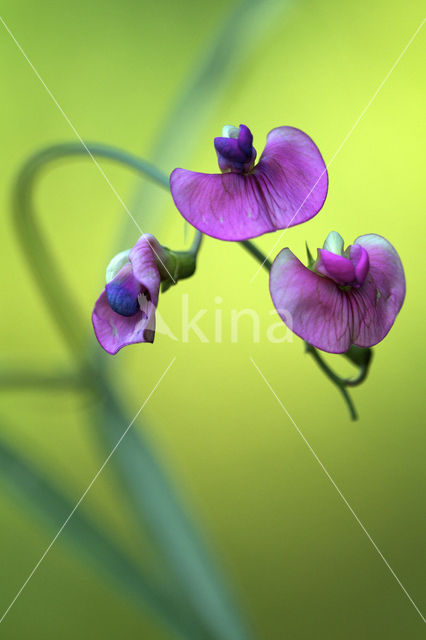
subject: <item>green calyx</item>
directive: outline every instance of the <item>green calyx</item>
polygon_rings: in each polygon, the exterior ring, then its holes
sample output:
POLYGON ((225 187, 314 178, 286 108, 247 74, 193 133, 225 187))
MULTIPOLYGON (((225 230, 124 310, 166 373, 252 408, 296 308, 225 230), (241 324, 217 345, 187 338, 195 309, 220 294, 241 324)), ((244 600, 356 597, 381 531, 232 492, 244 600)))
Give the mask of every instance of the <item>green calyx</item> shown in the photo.
POLYGON ((180 280, 191 277, 194 273, 196 269, 196 255, 191 251, 173 251, 165 247, 164 249, 167 254, 167 259, 164 266, 159 265, 159 268, 162 279, 161 291, 164 292, 168 290, 171 286, 176 284, 180 280))

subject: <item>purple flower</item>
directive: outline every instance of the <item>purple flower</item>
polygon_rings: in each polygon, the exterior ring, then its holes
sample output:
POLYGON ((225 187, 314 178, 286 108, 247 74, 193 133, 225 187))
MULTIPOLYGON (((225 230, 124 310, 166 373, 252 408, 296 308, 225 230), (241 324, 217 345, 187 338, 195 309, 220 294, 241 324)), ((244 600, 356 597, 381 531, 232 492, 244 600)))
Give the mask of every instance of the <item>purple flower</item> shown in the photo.
POLYGON ((326 167, 318 148, 306 134, 296 128, 284 126, 276 128, 269 132, 266 145, 259 161, 255 166, 256 152, 252 144, 252 134, 244 124, 239 127, 224 126, 223 137, 215 138, 214 142, 221 174, 205 174, 177 168, 170 175, 170 188, 176 206, 184 218, 200 231, 221 240, 240 241, 305 222, 317 214, 323 205, 327 194, 328 180, 326 167))
POLYGON ((148 342, 153 342, 155 334, 155 311, 157 306, 161 281, 164 277, 164 267, 167 255, 164 249, 151 234, 143 234, 131 250, 122 252, 114 257, 107 269, 107 283, 93 310, 92 319, 95 334, 102 347, 110 354, 115 354, 124 346, 135 343, 148 342))
POLYGON ((317 348, 333 353, 345 353, 352 344, 361 347, 370 347, 378 343, 388 334, 403 303, 405 295, 405 280, 403 268, 397 252, 387 240, 377 234, 368 234, 357 238, 353 244, 343 251, 343 240, 337 232, 331 232, 325 242, 323 249, 318 249, 318 256, 311 268, 305 267, 288 248, 283 249, 274 260, 270 275, 270 292, 275 307, 285 323, 299 336, 317 348))

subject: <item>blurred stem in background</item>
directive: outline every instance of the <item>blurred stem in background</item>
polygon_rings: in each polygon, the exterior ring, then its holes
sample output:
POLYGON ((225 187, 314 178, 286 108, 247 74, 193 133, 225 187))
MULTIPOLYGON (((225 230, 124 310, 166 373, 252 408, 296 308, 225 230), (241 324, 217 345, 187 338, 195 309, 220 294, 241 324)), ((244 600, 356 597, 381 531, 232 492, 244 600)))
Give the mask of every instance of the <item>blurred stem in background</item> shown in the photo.
MULTIPOLYGON (((198 132, 202 130, 208 118, 214 111, 243 64, 255 50, 277 18, 289 4, 289 0, 241 0, 232 5, 214 35, 210 44, 204 42, 175 102, 163 122, 159 124, 158 133, 147 155, 156 165, 172 169, 184 160, 183 153, 191 154, 198 141, 198 132)), ((183 580, 190 584, 194 575, 194 580, 191 595, 197 609, 209 628, 215 629, 215 636, 221 640, 248 639, 252 637, 246 625, 241 619, 224 588, 223 582, 212 569, 211 562, 204 562, 202 550, 194 552, 187 576, 184 562, 179 565, 183 580), (205 598, 205 587, 198 590, 199 578, 208 590, 213 589, 212 596, 205 598)), ((157 198, 158 190, 147 192, 145 183, 139 183, 131 208, 137 220, 141 218, 143 228, 148 227, 151 232, 156 233, 155 223, 163 217, 156 214, 153 198, 157 198)), ((122 233, 115 242, 118 252, 123 246, 132 246, 133 227, 128 218, 124 216, 122 233)), ((131 432, 135 439, 134 452, 136 460, 143 454, 147 444, 131 432)), ((98 348, 93 355, 94 361, 103 363, 104 371, 112 365, 111 360, 106 360, 98 348)), ((135 466, 134 475, 138 476, 138 470, 135 466)), ((139 500, 136 494, 135 503, 139 500)))
POLYGON ((65 389, 70 390, 81 391, 86 389, 86 383, 77 374, 72 372, 59 370, 56 372, 37 371, 36 369, 28 372, 28 368, 22 368, 16 367, 12 370, 9 366, 0 368, 0 391, 29 388, 48 391, 65 389))
POLYGON ((13 195, 14 216, 19 238, 24 248, 26 258, 31 262, 37 284, 72 353, 79 353, 78 362, 81 363, 81 355, 84 351, 87 333, 87 323, 79 315, 71 294, 64 285, 60 269, 35 219, 32 202, 35 182, 46 167, 62 158, 79 157, 90 158, 88 150, 93 157, 107 158, 131 168, 164 187, 168 188, 168 177, 149 163, 119 149, 96 143, 88 143, 84 147, 79 141, 54 145, 39 151, 28 159, 18 175, 13 195), (34 251, 33 244, 39 249, 34 251))
MULTIPOLYGON (((113 457, 129 498, 142 527, 150 526, 153 538, 162 549, 181 585, 183 597, 188 601, 207 631, 199 638, 210 637, 219 640, 249 640, 251 634, 240 618, 198 535, 177 501, 171 486, 154 457, 145 438, 132 429, 113 457)), ((163 166, 174 163, 173 153, 181 161, 183 148, 189 151, 188 141, 194 146, 196 139, 196 128, 200 129, 209 112, 213 110, 224 90, 241 64, 253 50, 280 10, 288 4, 285 0, 243 0, 231 9, 209 47, 203 46, 202 62, 189 74, 187 84, 168 117, 160 128, 160 133, 149 156, 163 166)), ((20 185, 28 188, 21 194, 15 189, 15 218, 19 236, 39 287, 76 361, 78 370, 77 375, 86 389, 94 383, 104 400, 99 413, 98 435, 106 451, 111 451, 129 420, 108 381, 108 364, 98 348, 88 358, 85 343, 88 323, 82 322, 66 289, 56 263, 34 219, 29 189, 40 167, 27 164, 20 176, 20 185), (40 275, 47 276, 47 280, 40 280, 40 275)), ((164 187, 164 178, 148 163, 144 163, 143 173, 164 187)), ((141 169, 140 160, 126 155, 126 164, 137 170, 141 169), (134 159, 139 164, 132 166, 134 159)), ((126 219, 125 230, 120 247, 132 244, 128 238, 130 227, 126 219)), ((143 208, 143 191, 139 191, 133 210, 143 208)), ((31 376, 26 373, 21 383, 31 384, 31 376)), ((53 149, 44 151, 46 162, 53 149)), ((144 213, 144 227, 150 224, 144 213)), ((149 210, 153 221, 152 206, 143 209, 149 210)), ((15 375, 14 383, 18 383, 19 371, 15 375)), ((43 509, 43 493, 39 505, 43 509)), ((105 148, 97 148, 101 155, 105 148)), ((81 145, 76 153, 82 153, 81 145)), ((44 384, 50 381, 44 377, 44 384)))
MULTIPOLYGON (((199 640, 247 640, 252 636, 238 615, 224 584, 198 533, 181 506, 175 491, 142 435, 131 428, 113 456, 122 480, 124 493, 128 497, 142 528, 150 531, 153 542, 160 550, 179 586, 176 591, 184 612, 189 608, 203 630, 199 640)), ((102 398, 97 424, 97 433, 105 450, 110 452, 131 422, 110 382, 103 361, 90 357, 90 352, 86 347, 87 324, 80 318, 76 305, 37 223, 32 200, 36 181, 47 165, 61 158, 78 155, 89 159, 88 148, 92 155, 107 158, 125 165, 154 180, 162 187, 168 186, 168 178, 149 163, 117 149, 97 144, 68 143, 55 145, 39 152, 30 158, 19 173, 13 194, 14 219, 18 235, 33 276, 76 362, 79 377, 102 398)), ((200 247, 201 235, 196 235, 194 251, 200 247)))
MULTIPOLYGON (((9 492, 14 500, 24 502, 34 515, 50 527, 58 530, 58 526, 66 523, 62 530, 57 531, 56 536, 63 535, 78 554, 96 570, 98 574, 109 579, 114 583, 139 606, 151 608, 175 636, 182 639, 198 640, 207 637, 183 608, 173 593, 154 583, 151 576, 145 575, 107 533, 99 529, 84 513, 45 478, 43 474, 6 444, 0 441, 0 478, 4 479, 9 492)), ((1 612, 0 625, 15 602, 12 601, 6 611, 1 612)))

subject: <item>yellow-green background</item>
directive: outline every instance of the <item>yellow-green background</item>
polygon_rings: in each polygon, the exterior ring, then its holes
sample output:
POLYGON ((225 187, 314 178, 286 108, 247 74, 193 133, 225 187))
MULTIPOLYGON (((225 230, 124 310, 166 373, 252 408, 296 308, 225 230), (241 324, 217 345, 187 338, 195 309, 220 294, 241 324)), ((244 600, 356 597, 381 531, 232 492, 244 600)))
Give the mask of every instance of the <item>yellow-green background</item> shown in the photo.
MULTIPOLYGON (((215 296, 223 297, 225 342, 201 344, 195 335, 187 345, 159 335, 154 346, 140 345, 123 350, 111 363, 112 374, 133 416, 174 355, 177 360, 146 407, 149 436, 200 525, 238 597, 242 610, 260 640, 418 639, 424 636, 423 622, 248 359, 254 359, 418 606, 424 607, 424 315, 424 76, 425 31, 421 30, 329 168, 330 191, 323 211, 308 224, 289 230, 281 242, 303 257, 305 238, 315 249, 334 228, 349 242, 362 233, 379 233, 389 239, 400 253, 407 276, 407 300, 390 334, 376 349, 370 378, 353 395, 360 413, 360 422, 351 423, 339 394, 315 367, 297 337, 291 344, 252 343, 248 322, 237 344, 231 344, 225 327, 230 309, 255 308, 267 320, 271 309, 265 272, 250 283, 257 264, 237 246, 206 239, 195 276, 161 298, 161 316, 179 331, 181 293, 189 294, 190 309, 210 309, 201 326, 212 339, 215 296)), ((187 109, 187 141, 172 149, 152 150, 173 106, 233 5, 223 0, 212 3, 134 0, 59 3, 3 0, 0 13, 83 138, 111 143, 150 158, 163 158, 162 168, 168 172, 178 165, 199 170, 216 170, 212 139, 225 123, 248 123, 260 154, 268 130, 287 123, 309 132, 329 162, 423 19, 423 3, 388 0, 358 3, 306 0, 279 3, 268 23, 260 20, 247 31, 247 52, 242 51, 225 87, 219 82, 216 98, 187 109)), ((31 278, 10 224, 11 180, 28 154, 41 146, 76 137, 5 30, 0 24, 1 95, 0 106, 1 300, 1 368, 49 369, 66 365, 70 358, 31 278)), ((159 640, 169 637, 147 612, 141 612, 111 585, 79 560, 59 539, 0 627, 4 638, 144 638, 159 640)), ((52 169, 41 185, 37 197, 46 231, 87 319, 87 344, 95 348, 90 321, 91 307, 103 284, 104 270, 127 226, 127 241, 136 241, 137 231, 89 159, 52 169)), ((76 501, 104 459, 91 434, 91 395, 10 390, 0 392, 1 435, 76 501)), ((0 500, 1 611, 6 608, 56 532, 43 526, 2 484, 0 500)), ((109 469, 100 476, 81 508, 112 533, 129 552, 150 562, 148 549, 143 548, 109 469)), ((177 249, 184 245, 183 225, 168 196, 145 190, 144 205, 133 209, 142 227, 177 249)), ((119 193, 132 208, 140 181, 126 170, 101 163, 119 193)), ((271 234, 259 240, 266 252, 276 240, 271 234)))

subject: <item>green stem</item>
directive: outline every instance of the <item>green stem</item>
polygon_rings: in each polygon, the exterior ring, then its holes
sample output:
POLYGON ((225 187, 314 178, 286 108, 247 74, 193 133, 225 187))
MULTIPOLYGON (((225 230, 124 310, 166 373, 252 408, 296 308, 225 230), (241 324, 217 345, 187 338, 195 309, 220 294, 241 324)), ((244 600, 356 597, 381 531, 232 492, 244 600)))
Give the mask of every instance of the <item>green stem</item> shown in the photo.
POLYGON ((311 354, 314 359, 320 368, 325 374, 337 387, 343 396, 348 406, 350 414, 352 420, 357 420, 358 416, 352 400, 347 390, 346 390, 344 381, 331 370, 325 362, 316 348, 305 341, 306 351, 311 354))
MULTIPOLYGON (((357 421, 358 416, 352 400, 346 388, 348 386, 356 386, 365 380, 368 372, 368 365, 362 365, 360 369, 360 373, 355 379, 344 379, 337 375, 325 362, 317 349, 312 345, 305 341, 306 351, 310 353, 322 371, 340 391, 348 407, 351 419, 357 421)), ((270 273, 272 264, 268 259, 251 241, 246 240, 239 243, 270 273)))
POLYGON ((343 379, 343 384, 347 387, 354 387, 360 385, 366 378, 368 374, 368 370, 369 370, 368 366, 362 366, 360 370, 360 372, 357 377, 353 378, 343 379))
POLYGON ((267 271, 269 272, 271 268, 272 264, 269 260, 252 242, 248 240, 240 241, 240 245, 247 251, 264 266, 267 271))
POLYGON ((93 142, 88 142, 83 144, 79 142, 66 142, 50 146, 38 152, 28 160, 27 165, 32 164, 42 165, 62 157, 83 156, 93 160, 97 157, 111 160, 119 164, 124 165, 156 183, 166 189, 169 190, 169 176, 160 170, 153 164, 127 151, 101 143, 93 142))
POLYGON ((199 231, 197 229, 192 243, 188 251, 193 254, 194 257, 197 257, 199 250, 200 250, 203 238, 203 234, 199 231))

